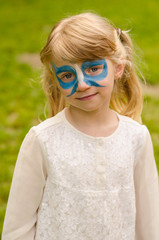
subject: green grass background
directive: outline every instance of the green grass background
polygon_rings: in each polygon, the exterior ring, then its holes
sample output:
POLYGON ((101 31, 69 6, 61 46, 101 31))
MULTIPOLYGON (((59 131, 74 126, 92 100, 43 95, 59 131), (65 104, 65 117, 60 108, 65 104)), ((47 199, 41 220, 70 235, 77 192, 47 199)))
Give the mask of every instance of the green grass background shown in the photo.
MULTIPOLYGON (((47 37, 53 25, 62 18, 74 14, 90 10, 110 19, 116 26, 122 29, 131 29, 131 35, 136 47, 137 52, 141 58, 139 61, 140 67, 147 81, 152 84, 159 84, 159 78, 158 64, 159 60, 159 46, 158 41, 159 37, 158 24, 158 18, 159 0, 125 0, 111 0, 100 0, 96 1, 90 0, 61 0, 57 1, 53 0, 0 0, 0 117, 0 197, 0 232, 1 232, 12 176, 19 148, 24 137, 31 126, 38 123, 39 118, 45 119, 43 113, 45 102, 45 98, 40 83, 40 71, 32 68, 27 64, 17 62, 17 56, 24 53, 39 53, 41 49, 44 45, 47 37)), ((156 162, 159 170, 159 113, 158 109, 159 103, 159 97, 146 96, 144 102, 143 119, 143 123, 147 125, 150 131, 153 140, 156 162)))

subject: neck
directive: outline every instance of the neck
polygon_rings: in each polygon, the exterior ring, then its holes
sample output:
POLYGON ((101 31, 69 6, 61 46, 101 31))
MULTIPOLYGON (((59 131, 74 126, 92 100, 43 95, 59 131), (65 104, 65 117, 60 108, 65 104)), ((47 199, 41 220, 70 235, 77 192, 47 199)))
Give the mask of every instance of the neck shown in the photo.
POLYGON ((72 106, 71 105, 68 109, 69 114, 72 119, 73 120, 77 123, 79 123, 84 124, 89 126, 92 125, 99 124, 97 125, 104 123, 108 120, 110 115, 112 111, 108 108, 100 109, 100 108, 94 111, 90 111, 90 112, 79 109, 72 106))
POLYGON ((91 112, 81 110, 81 109, 70 106, 71 107, 67 108, 66 115, 67 118, 70 123, 79 130, 82 131, 87 134, 94 136, 106 136, 112 133, 116 128, 118 124, 118 120, 116 114, 109 108, 104 107, 104 109, 100 109, 93 111, 89 111, 91 112))

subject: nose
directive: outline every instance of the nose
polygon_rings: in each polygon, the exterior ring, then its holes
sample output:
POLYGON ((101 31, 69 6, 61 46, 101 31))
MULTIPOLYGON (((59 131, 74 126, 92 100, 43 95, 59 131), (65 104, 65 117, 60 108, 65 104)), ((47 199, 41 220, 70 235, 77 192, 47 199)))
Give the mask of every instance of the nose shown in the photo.
POLYGON ((75 65, 75 67, 77 74, 78 84, 76 92, 77 91, 83 91, 89 88, 91 87, 85 83, 87 82, 84 81, 84 75, 81 69, 78 65, 75 65))
POLYGON ((79 82, 78 80, 77 92, 80 91, 84 91, 90 88, 91 87, 84 82, 86 81, 79 82))

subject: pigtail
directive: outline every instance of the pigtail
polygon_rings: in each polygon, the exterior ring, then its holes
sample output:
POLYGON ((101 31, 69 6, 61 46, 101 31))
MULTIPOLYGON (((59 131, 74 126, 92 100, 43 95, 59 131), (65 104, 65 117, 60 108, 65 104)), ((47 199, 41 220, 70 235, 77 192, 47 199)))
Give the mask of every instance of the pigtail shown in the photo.
POLYGON ((125 31, 120 31, 122 32, 117 31, 117 38, 118 38, 120 42, 117 41, 117 45, 118 44, 120 49, 122 48, 124 49, 125 67, 124 71, 121 78, 116 80, 115 80, 113 93, 112 94, 110 104, 112 108, 121 114, 130 117, 135 120, 139 122, 141 122, 142 103, 143 103, 142 90, 139 81, 139 79, 136 73, 134 64, 133 55, 133 47, 132 42, 127 32, 125 31))

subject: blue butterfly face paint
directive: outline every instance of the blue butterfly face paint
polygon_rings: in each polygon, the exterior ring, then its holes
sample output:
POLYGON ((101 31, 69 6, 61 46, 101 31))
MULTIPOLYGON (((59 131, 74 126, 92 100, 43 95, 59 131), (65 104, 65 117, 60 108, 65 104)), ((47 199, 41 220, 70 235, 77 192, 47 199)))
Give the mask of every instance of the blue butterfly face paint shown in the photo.
POLYGON ((108 73, 107 64, 104 58, 103 60, 91 61, 85 61, 81 66, 81 68, 79 68, 79 66, 75 64, 75 68, 69 65, 65 65, 60 67, 56 67, 52 61, 53 68, 54 66, 55 73, 60 85, 63 89, 68 89, 72 88, 72 90, 70 94, 66 96, 68 97, 74 94, 76 92, 79 82, 82 86, 83 81, 89 86, 103 87, 105 86, 101 85, 98 83, 97 82, 102 80, 105 79, 108 73))

